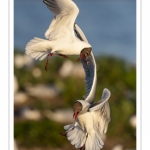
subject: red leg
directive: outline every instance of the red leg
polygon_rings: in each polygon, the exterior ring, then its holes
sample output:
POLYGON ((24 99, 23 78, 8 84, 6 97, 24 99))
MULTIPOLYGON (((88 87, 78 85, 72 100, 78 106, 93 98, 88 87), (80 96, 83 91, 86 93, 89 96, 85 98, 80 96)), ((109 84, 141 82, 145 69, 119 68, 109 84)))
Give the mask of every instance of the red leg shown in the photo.
POLYGON ((49 56, 53 56, 54 54, 53 53, 49 53, 47 56, 47 62, 46 60, 45 70, 47 71, 48 70, 48 66, 49 56))
POLYGON ((62 133, 58 133, 61 135, 66 137, 68 132, 72 131, 75 127, 75 125, 72 129, 67 132, 62 133))
POLYGON ((68 56, 61 54, 57 54, 60 56, 64 58, 68 58, 68 56))
POLYGON ((85 150, 85 144, 80 148, 78 149, 80 150, 85 150))
POLYGON ((59 134, 66 137, 67 136, 67 132, 61 133, 59 131, 59 134))
MULTIPOLYGON (((55 54, 52 53, 50 53, 47 55, 47 61, 46 61, 45 69, 47 71, 48 70, 48 61, 49 61, 49 56, 54 56, 55 54)), ((63 58, 68 58, 68 56, 62 54, 58 54, 59 56, 62 56, 63 58)), ((56 54, 57 55, 57 54, 56 54)))

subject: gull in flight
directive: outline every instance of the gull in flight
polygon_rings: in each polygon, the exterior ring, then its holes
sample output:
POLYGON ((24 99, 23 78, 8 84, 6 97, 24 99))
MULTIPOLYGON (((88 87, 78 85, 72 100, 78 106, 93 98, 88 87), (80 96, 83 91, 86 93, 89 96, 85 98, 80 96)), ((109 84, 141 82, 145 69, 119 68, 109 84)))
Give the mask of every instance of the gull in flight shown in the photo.
MULTIPOLYGON (((67 131, 64 133, 60 133, 61 135, 66 136, 72 145, 75 145, 76 148, 82 150, 99 150, 103 147, 104 143, 101 138, 101 134, 105 134, 107 131, 108 125, 111 119, 110 118, 110 110, 108 100, 110 96, 110 92, 106 87, 103 91, 101 99, 97 102, 93 103, 93 102, 95 98, 95 94, 97 78, 96 71, 96 65, 94 57, 92 51, 88 58, 89 63, 86 66, 86 60, 84 57, 81 61, 86 75, 85 79, 86 85, 86 95, 84 96, 85 100, 78 100, 74 103, 73 110, 74 108, 74 113, 73 117, 75 121, 75 123, 64 126, 64 129, 67 131)), ((82 31, 76 23, 75 27, 77 34, 81 40, 87 41, 86 37, 85 36, 82 31)))
POLYGON ((46 39, 42 39, 37 37, 35 37, 28 42, 25 49, 26 54, 35 59, 40 61, 46 58, 47 57, 46 65, 45 66, 45 70, 49 69, 48 68, 48 64, 49 56, 59 55, 65 58, 69 57, 66 55, 80 55, 79 59, 77 60, 81 60, 84 56, 86 58, 86 62, 87 62, 88 56, 91 52, 92 48, 90 44, 84 41, 82 41, 75 35, 74 28, 75 21, 77 16, 79 12, 79 10, 75 3, 71 0, 43 0, 43 1, 51 12, 55 15, 51 22, 49 27, 45 33, 45 35, 46 39))

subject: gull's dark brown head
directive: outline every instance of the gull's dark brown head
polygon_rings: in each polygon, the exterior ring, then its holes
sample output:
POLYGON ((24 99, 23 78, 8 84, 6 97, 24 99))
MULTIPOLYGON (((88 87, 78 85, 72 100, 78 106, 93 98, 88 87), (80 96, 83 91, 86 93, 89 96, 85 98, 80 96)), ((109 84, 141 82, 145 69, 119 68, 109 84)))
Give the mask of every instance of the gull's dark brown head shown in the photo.
POLYGON ((82 48, 79 59, 77 60, 80 60, 85 57, 87 63, 88 65, 88 57, 91 53, 92 49, 92 47, 88 47, 83 49, 82 48))
POLYGON ((86 59, 88 56, 89 56, 92 50, 92 49, 93 48, 90 47, 82 49, 81 54, 82 55, 84 55, 86 59))
POLYGON ((79 113, 82 109, 82 104, 79 102, 75 102, 73 107, 74 111, 74 114, 73 117, 75 121, 79 113))

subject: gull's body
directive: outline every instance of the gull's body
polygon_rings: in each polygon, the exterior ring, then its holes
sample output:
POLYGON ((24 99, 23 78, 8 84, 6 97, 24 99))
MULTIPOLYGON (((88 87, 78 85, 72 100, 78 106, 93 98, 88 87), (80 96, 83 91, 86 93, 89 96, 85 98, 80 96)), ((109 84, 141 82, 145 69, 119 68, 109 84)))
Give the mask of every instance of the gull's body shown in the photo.
POLYGON ((55 15, 51 22, 49 27, 45 33, 45 35, 46 39, 42 39, 36 37, 28 42, 25 49, 26 50, 26 54, 35 59, 43 60, 44 59, 48 56, 57 55, 57 54, 61 56, 74 55, 80 55, 82 50, 86 51, 86 49, 90 49, 90 52, 92 48, 90 44, 84 41, 79 40, 79 38, 75 36, 74 29, 74 24, 77 16, 79 12, 79 10, 75 3, 71 0, 42 0, 51 11, 55 15))
MULTIPOLYGON (((67 125, 63 128, 66 130, 65 134, 61 134, 66 136, 73 146, 74 144, 76 148, 77 148, 81 150, 99 150, 103 147, 104 143, 101 138, 101 134, 105 134, 107 130, 109 122, 110 122, 110 110, 108 100, 110 96, 110 92, 106 87, 103 91, 101 99, 97 103, 93 103, 95 97, 96 83, 97 82, 96 65, 95 61, 92 51, 88 59, 89 62, 87 66, 85 58, 82 59, 82 64, 85 71, 86 76, 85 80, 86 84, 86 95, 84 96, 85 100, 77 100, 74 105, 74 115, 75 123, 73 124, 67 125)), ((75 31, 76 31, 79 38, 87 42, 87 40, 82 31, 76 24, 75 26, 75 31)))

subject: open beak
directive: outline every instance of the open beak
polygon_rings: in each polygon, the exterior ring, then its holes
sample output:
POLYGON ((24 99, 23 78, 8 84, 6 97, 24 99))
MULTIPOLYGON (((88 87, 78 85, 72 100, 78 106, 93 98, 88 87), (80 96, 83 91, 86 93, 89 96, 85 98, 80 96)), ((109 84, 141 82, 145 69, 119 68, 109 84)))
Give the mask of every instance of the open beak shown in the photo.
POLYGON ((77 112, 73 114, 74 121, 75 121, 79 113, 80 112, 77 112))

